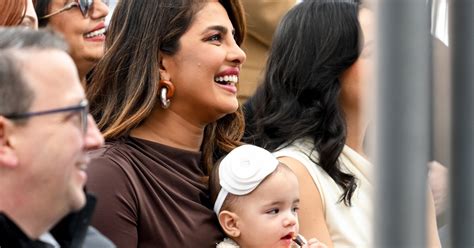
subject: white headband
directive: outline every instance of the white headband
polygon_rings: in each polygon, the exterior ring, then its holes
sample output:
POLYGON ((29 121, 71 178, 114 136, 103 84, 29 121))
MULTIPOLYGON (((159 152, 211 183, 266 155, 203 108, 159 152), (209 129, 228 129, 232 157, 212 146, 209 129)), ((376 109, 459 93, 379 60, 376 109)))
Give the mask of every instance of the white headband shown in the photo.
POLYGON ((243 145, 232 150, 221 162, 219 168, 219 177, 221 189, 214 205, 214 212, 218 215, 224 201, 229 193, 240 196, 245 195, 251 192, 270 174, 277 168, 279 162, 271 153, 264 149, 253 145, 243 145))

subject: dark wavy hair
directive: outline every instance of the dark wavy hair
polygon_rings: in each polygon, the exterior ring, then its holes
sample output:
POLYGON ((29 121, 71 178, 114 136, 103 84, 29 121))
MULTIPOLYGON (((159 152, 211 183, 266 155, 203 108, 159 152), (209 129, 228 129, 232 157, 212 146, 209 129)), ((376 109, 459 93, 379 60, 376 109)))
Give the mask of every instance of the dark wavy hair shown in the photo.
POLYGON ((38 17, 38 26, 41 27, 46 27, 49 21, 49 18, 40 18, 50 13, 50 7, 52 0, 36 0, 34 4, 35 8, 35 11, 38 17))
POLYGON ((351 206, 351 198, 357 186, 356 181, 353 175, 341 171, 338 159, 343 149, 346 139, 346 125, 343 112, 339 104, 339 98, 341 90, 340 78, 343 72, 353 64, 360 55, 361 31, 358 19, 359 1, 355 0, 310 0, 299 4, 289 11, 283 18, 274 36, 267 63, 265 75, 262 83, 255 94, 246 105, 247 126, 244 142, 253 143, 269 150, 274 151, 287 146, 301 138, 311 138, 314 143, 313 151, 308 155, 311 159, 311 153, 315 150, 319 155, 319 161, 313 161, 328 173, 328 174, 344 191, 340 198, 346 205, 351 206))

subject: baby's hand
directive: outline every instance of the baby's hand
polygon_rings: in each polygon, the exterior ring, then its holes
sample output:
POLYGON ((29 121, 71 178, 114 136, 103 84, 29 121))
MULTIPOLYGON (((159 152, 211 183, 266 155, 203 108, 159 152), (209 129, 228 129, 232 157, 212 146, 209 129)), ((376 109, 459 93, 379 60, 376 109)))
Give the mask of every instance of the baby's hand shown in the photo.
POLYGON ((317 238, 313 238, 308 240, 307 244, 303 245, 302 248, 327 248, 327 246, 321 242, 316 239, 317 238))

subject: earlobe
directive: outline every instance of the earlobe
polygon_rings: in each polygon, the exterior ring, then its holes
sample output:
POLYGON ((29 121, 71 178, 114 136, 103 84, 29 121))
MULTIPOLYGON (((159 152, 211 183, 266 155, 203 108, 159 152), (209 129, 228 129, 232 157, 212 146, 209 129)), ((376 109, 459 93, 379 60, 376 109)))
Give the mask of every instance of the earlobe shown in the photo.
POLYGON ((227 235, 232 238, 238 238, 240 235, 240 229, 238 224, 239 220, 239 218, 237 214, 226 210, 224 210, 219 213, 218 218, 220 224, 222 228, 227 235))
POLYGON ((18 164, 18 160, 16 154, 12 151, 14 150, 7 148, 9 147, 1 146, 0 149, 0 167, 11 167, 9 168, 16 167, 18 164))
POLYGON ((8 134, 7 130, 9 123, 7 119, 6 119, 2 116, 0 116, 0 167, 16 167, 18 164, 18 159, 8 139, 8 134))

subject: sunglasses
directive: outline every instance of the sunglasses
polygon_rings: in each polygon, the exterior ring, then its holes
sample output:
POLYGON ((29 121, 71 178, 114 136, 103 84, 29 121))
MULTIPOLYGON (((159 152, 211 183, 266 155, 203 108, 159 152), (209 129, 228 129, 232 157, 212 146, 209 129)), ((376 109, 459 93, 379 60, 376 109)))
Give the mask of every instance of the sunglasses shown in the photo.
POLYGON ((33 112, 28 112, 15 114, 5 115, 4 117, 8 119, 15 120, 25 119, 37 116, 41 116, 45 115, 54 114, 65 112, 79 112, 80 114, 80 118, 81 130, 84 135, 87 133, 88 123, 89 105, 87 100, 83 98, 78 105, 61 108, 52 109, 48 110, 33 112))
MULTIPOLYGON (((41 19, 45 19, 55 15, 71 9, 78 6, 83 16, 86 18, 88 17, 88 13, 93 4, 94 0, 74 0, 74 1, 67 4, 62 8, 53 12, 42 17, 39 18, 41 19)), ((104 3, 108 5, 108 0, 103 0, 104 3)))

